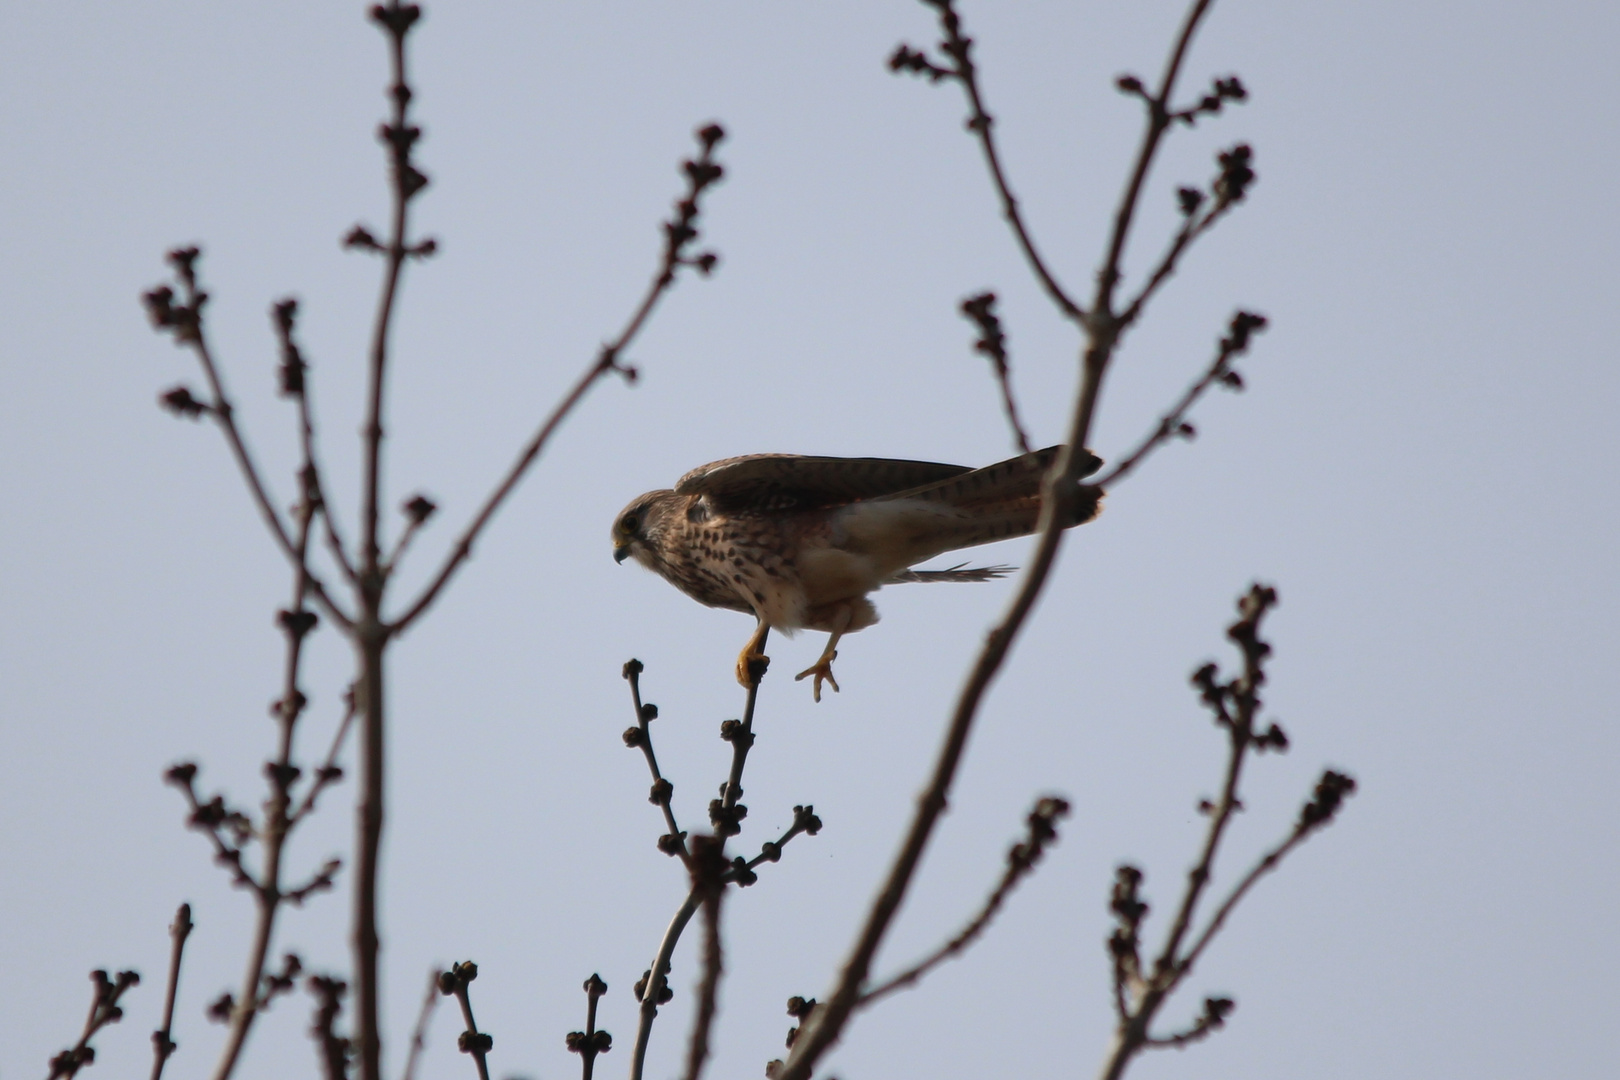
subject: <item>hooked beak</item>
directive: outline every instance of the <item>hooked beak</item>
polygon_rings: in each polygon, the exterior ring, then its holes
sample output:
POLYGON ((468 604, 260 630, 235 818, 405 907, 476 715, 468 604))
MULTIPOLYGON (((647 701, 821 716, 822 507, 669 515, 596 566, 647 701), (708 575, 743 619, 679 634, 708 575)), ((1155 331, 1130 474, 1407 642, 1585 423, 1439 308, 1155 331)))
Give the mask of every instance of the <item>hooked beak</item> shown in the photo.
POLYGON ((622 563, 630 554, 630 544, 615 545, 613 555, 616 563, 622 563))

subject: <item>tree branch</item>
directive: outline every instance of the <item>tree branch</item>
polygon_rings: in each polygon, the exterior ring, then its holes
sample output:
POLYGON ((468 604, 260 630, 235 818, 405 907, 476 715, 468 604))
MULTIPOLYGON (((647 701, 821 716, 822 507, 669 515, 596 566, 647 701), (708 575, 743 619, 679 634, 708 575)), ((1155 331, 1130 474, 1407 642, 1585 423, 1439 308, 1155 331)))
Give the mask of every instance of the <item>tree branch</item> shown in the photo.
POLYGON ((971 57, 972 39, 962 34, 959 19, 952 7, 952 0, 922 0, 937 10, 942 32, 941 50, 950 60, 943 66, 905 45, 899 46, 888 61, 891 72, 909 71, 926 76, 934 83, 948 78, 961 84, 969 106, 968 130, 976 136, 1001 205, 1003 215, 1034 275, 1060 312, 1078 325, 1084 322, 1085 314, 1057 280, 1036 248, 1006 176, 992 131, 994 121, 985 108, 975 66, 971 57))
MULTIPOLYGON (((921 795, 912 822, 828 1000, 807 1022, 783 1067, 781 1080, 807 1080, 817 1061, 837 1039, 857 1003, 869 974, 870 964, 897 911, 941 813, 982 700, 1045 585, 1062 539, 1066 507, 1077 491, 1080 469, 1090 456, 1084 452, 1102 382, 1118 342, 1118 328, 1110 313, 1119 262, 1147 171, 1155 155, 1165 127, 1156 114, 1144 132, 1130 180, 1121 199, 1090 314, 1082 320, 1088 339, 1080 388, 1066 441, 1045 478, 1036 552, 1006 615, 988 636, 960 694, 928 784, 921 795)), ((1159 101, 1172 93, 1187 48, 1210 0, 1194 0, 1167 61, 1159 101)), ((949 0, 929 0, 944 16, 951 15, 949 0)))
POLYGON ((451 970, 441 973, 438 979, 440 993, 447 996, 454 995, 460 1005, 465 1025, 465 1029, 458 1038, 458 1048, 464 1053, 472 1055, 475 1060, 480 1080, 490 1080, 486 1057, 493 1045, 493 1038, 486 1033, 479 1033, 474 1019, 470 1002, 469 985, 477 976, 477 965, 471 961, 454 964, 451 970))
POLYGON ((688 249, 700 237, 696 225, 704 192, 724 175, 721 166, 713 160, 713 151, 725 135, 720 125, 708 124, 695 134, 702 148, 698 158, 682 163, 688 179, 688 190, 676 205, 676 217, 664 223, 665 243, 659 266, 640 303, 616 338, 607 343, 537 430, 455 543, 449 556, 419 598, 391 625, 394 632, 403 632, 432 604, 461 565, 470 557, 474 542, 540 454, 555 431, 599 380, 615 371, 633 382, 637 371, 619 360, 636 338, 661 298, 674 285, 679 267, 690 266, 707 275, 718 262, 712 251, 689 256, 688 249))
POLYGON ((161 1027, 153 1032, 154 1058, 151 1080, 160 1080, 167 1060, 178 1049, 178 1045, 172 1038, 172 1024, 182 960, 185 943, 193 927, 189 903, 182 903, 177 911, 174 922, 170 924, 171 950, 163 1015, 161 1027))
POLYGON ((594 974, 582 984, 588 999, 586 1029, 582 1032, 569 1032, 566 1038, 568 1051, 581 1054, 582 1064, 582 1080, 592 1080, 595 1059, 599 1054, 608 1052, 612 1046, 612 1037, 610 1033, 596 1028, 597 1005, 599 998, 607 993, 608 987, 598 974, 594 974))
POLYGON ((661 775, 653 746, 650 724, 658 715, 657 705, 642 702, 638 678, 645 667, 640 661, 633 658, 624 665, 623 674, 629 685, 638 726, 627 729, 622 736, 627 747, 641 749, 653 779, 649 800, 662 810, 668 831, 658 839, 658 848, 666 854, 680 856, 683 862, 690 863, 686 843, 686 833, 679 829, 672 808, 673 784, 661 775))
POLYGON ((1244 387, 1243 379, 1231 367, 1232 360, 1246 353, 1253 333, 1263 331, 1267 325, 1266 317, 1239 310, 1231 319, 1227 335, 1220 341, 1215 357, 1205 371, 1161 418, 1153 431, 1111 469, 1093 483, 1107 491, 1130 474, 1153 452, 1174 438, 1194 438, 1197 430, 1186 420, 1187 413, 1211 386, 1218 384, 1238 392, 1244 387))
POLYGON ((80 1069, 94 1061, 96 1052, 89 1042, 101 1028, 119 1021, 123 1015, 119 1002, 125 991, 139 983, 139 974, 132 970, 119 972, 115 978, 110 978, 105 970, 98 969, 90 973, 95 988, 90 1009, 81 1037, 74 1046, 59 1053, 50 1059, 48 1080, 72 1080, 80 1069))
POLYGON ((913 985, 939 964, 965 951, 985 930, 1013 890, 1035 867, 1048 845, 1057 839, 1056 822, 1068 814, 1070 805, 1061 798, 1042 797, 1026 818, 1028 828, 1026 838, 1008 850, 1006 868, 1000 881, 975 916, 950 940, 921 961, 862 994, 856 1005, 861 1008, 868 1007, 893 992, 913 985))

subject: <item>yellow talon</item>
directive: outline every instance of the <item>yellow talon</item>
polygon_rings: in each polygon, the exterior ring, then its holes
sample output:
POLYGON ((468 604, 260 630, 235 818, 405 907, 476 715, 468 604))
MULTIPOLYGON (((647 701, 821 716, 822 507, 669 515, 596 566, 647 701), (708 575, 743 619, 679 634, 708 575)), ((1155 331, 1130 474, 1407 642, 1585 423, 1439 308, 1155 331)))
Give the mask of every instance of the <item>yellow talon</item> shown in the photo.
POLYGON ((795 678, 797 682, 807 677, 814 675, 813 688, 813 695, 815 702, 819 703, 821 699, 821 685, 824 680, 831 685, 834 692, 841 692, 832 671, 831 664, 838 654, 834 651, 829 654, 824 654, 814 666, 800 673, 795 678))
POLYGON ((736 672, 737 681, 745 688, 752 688, 763 675, 770 661, 762 650, 769 631, 769 625, 761 622, 740 653, 737 661, 736 672))

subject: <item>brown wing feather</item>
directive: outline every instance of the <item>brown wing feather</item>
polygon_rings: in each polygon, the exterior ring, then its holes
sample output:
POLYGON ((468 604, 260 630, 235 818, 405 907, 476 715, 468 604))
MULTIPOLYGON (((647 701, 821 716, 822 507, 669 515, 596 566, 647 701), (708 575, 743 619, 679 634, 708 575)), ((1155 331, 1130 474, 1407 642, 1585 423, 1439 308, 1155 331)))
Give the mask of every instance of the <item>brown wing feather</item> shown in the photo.
MULTIPOLYGON (((885 499, 914 499, 963 507, 1030 499, 1037 501, 1042 480, 1061 447, 1052 446, 991 465, 884 495, 885 499)), ((1081 476, 1089 475, 1102 465, 1101 460, 1086 452, 1090 460, 1082 467, 1081 476)))
POLYGON ((678 481, 674 490, 679 495, 706 495, 722 509, 763 511, 834 506, 933 484, 973 471, 965 466, 898 459, 825 457, 782 454, 759 454, 725 459, 691 470, 678 481))

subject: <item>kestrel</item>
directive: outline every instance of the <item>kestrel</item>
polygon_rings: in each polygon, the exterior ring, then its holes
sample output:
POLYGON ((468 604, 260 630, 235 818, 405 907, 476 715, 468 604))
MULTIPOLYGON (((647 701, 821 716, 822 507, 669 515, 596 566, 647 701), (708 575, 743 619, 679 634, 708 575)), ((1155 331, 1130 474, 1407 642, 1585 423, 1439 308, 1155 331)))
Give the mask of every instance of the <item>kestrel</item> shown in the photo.
MULTIPOLYGON (((796 678, 814 676, 813 693, 818 703, 823 679, 839 690, 831 668, 840 638, 876 623, 879 617, 868 594, 891 582, 985 581, 1011 572, 1007 567, 914 571, 912 566, 946 552, 1034 532, 1039 517, 1041 479, 1059 449, 1052 447, 981 468, 906 460, 763 454, 724 459, 690 471, 672 489, 651 491, 630 502, 611 527, 616 561, 632 557, 702 604, 754 614, 759 623, 737 659, 737 680, 748 687, 750 661, 762 659, 763 643, 770 627, 789 634, 803 628, 831 634, 819 661, 796 678)), ((1102 491, 1081 484, 1069 528, 1095 518, 1102 491)), ((1102 463, 1088 452, 1081 475, 1092 474, 1102 463)))

